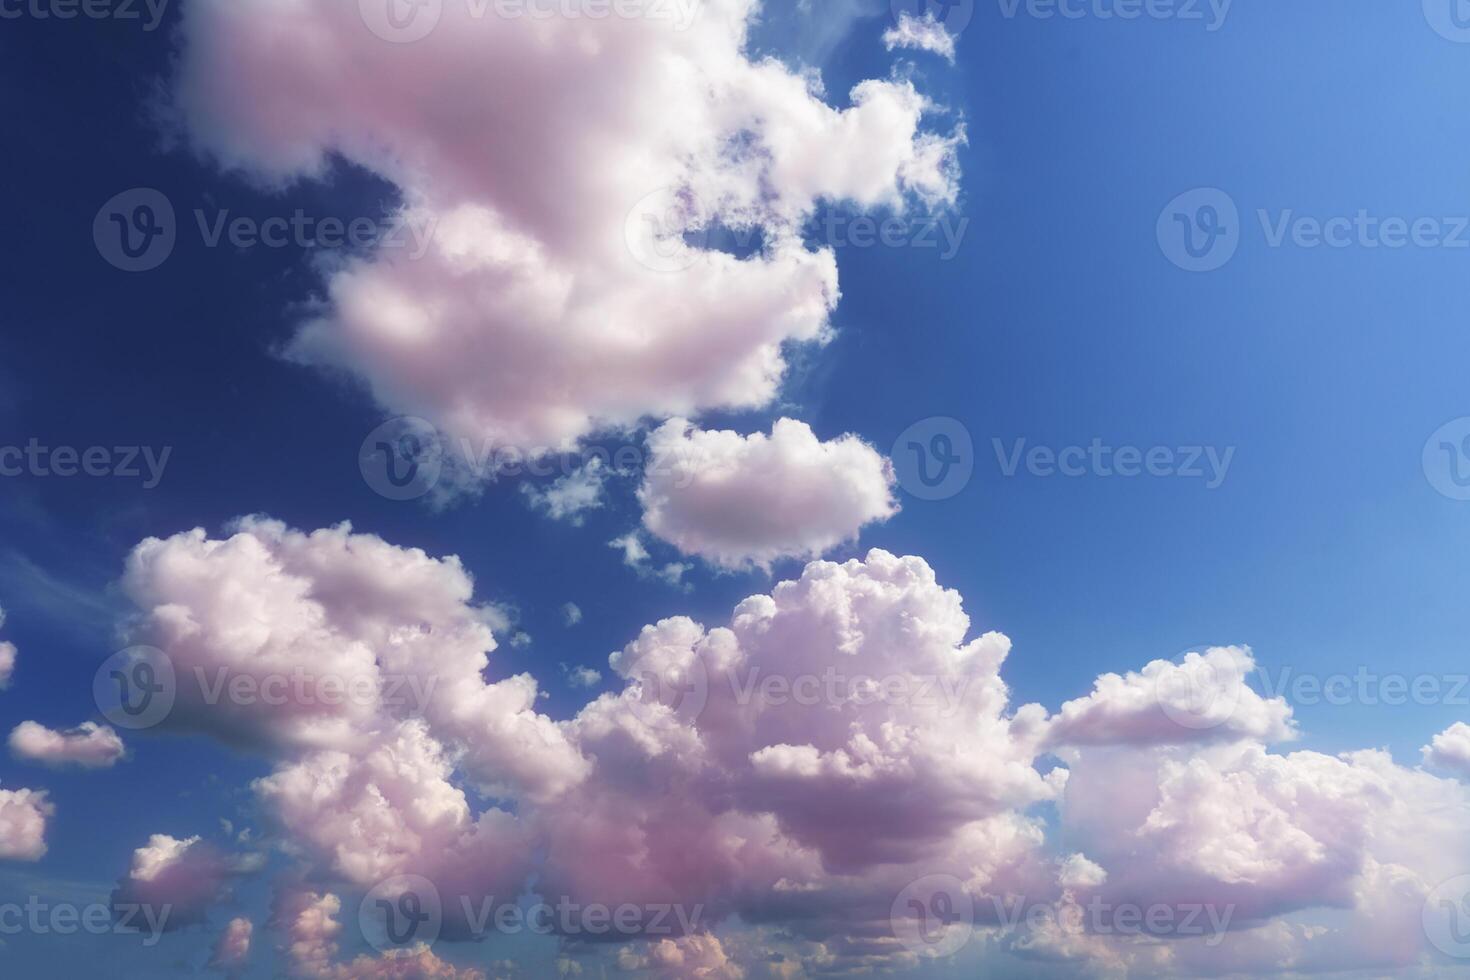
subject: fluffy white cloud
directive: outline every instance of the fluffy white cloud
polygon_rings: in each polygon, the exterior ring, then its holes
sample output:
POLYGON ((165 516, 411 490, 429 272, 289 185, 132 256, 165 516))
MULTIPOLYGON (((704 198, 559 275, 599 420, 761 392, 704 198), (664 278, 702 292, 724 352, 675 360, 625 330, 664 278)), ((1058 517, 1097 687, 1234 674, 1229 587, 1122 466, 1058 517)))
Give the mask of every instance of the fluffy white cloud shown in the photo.
POLYGON ((125 750, 121 739, 112 728, 87 721, 77 728, 67 731, 56 731, 33 721, 23 721, 10 733, 9 742, 10 751, 17 758, 53 766, 77 765, 86 768, 104 768, 112 766, 123 757, 125 750))
MULTIPOLYGON (((17 656, 17 648, 10 642, 0 641, 0 691, 8 688, 13 677, 17 656)), ((0 627, 3 627, 6 619, 6 614, 3 608, 0 608, 0 627)))
POLYGON ((231 920, 216 941, 209 964, 210 968, 233 976, 243 969, 248 958, 252 942, 254 927, 250 919, 238 917, 231 920))
POLYGON ((901 12, 895 26, 884 32, 883 41, 887 49, 908 48, 928 51, 941 56, 952 63, 955 58, 955 38, 929 11, 921 18, 907 12, 901 12))
POLYGON ((863 526, 889 518, 897 511, 891 467, 882 456, 855 436, 847 435, 823 443, 804 422, 783 418, 776 422, 769 436, 758 432, 744 438, 733 431, 702 431, 683 419, 673 419, 648 435, 649 461, 638 494, 647 530, 688 554, 697 555, 721 567, 767 566, 780 557, 816 557, 857 536, 863 526))
POLYGON ((1246 682, 1256 663, 1248 647, 1211 647, 1202 652, 1189 651, 1180 663, 1156 659, 1139 672, 1109 673, 1098 676, 1091 695, 1065 703, 1051 723, 1049 737, 1055 745, 1148 745, 1246 738, 1272 742, 1295 738, 1291 707, 1282 697, 1263 699, 1246 682))
POLYGON ((166 834, 153 834, 146 845, 134 851, 131 867, 111 895, 114 908, 136 906, 150 910, 149 922, 157 921, 161 931, 171 931, 202 922, 210 908, 229 897, 231 883, 241 876, 258 870, 263 862, 258 855, 228 855, 198 837, 179 839, 166 834))
POLYGON ((37 861, 47 853, 45 838, 47 822, 55 812, 55 807, 47 798, 46 792, 28 789, 0 790, 0 860, 37 861))
POLYGON ((1442 732, 1434 736, 1430 745, 1424 746, 1421 751, 1425 764, 1432 766, 1470 778, 1470 725, 1458 721, 1442 732))
POLYGON ((684 30, 658 17, 477 17, 475 4, 445 3, 436 29, 415 43, 387 43, 363 25, 357 4, 275 0, 246 8, 230 0, 195 0, 185 8, 172 106, 195 148, 268 184, 327 176, 334 155, 378 173, 400 188, 409 222, 434 229, 423 255, 382 247, 329 270, 323 314, 302 327, 291 349, 295 358, 355 373, 389 409, 429 418, 451 435, 529 448, 566 447, 591 432, 709 410, 759 407, 771 401, 785 372, 784 343, 823 341, 839 293, 834 252, 804 248, 798 227, 822 200, 898 209, 952 201, 956 193, 955 147, 964 136, 924 130, 931 107, 907 79, 867 80, 855 86, 844 110, 828 105, 804 75, 746 53, 746 28, 759 7, 751 0, 704 0, 684 30), (713 224, 763 232, 763 250, 744 259, 686 242, 713 224))

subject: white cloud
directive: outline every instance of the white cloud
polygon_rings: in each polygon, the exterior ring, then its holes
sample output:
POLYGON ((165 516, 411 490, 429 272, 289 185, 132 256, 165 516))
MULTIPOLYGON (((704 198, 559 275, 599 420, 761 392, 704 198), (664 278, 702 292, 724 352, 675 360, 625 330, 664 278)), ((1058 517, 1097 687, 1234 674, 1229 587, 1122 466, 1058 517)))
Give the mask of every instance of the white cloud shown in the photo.
POLYGON ((556 520, 567 520, 575 525, 581 523, 586 511, 602 507, 605 484, 610 475, 607 465, 598 457, 594 456, 574 471, 558 478, 544 489, 523 483, 522 489, 532 506, 556 520))
POLYGON ((1296 737, 1291 708, 1284 698, 1263 699, 1246 682, 1256 663, 1250 649, 1242 647, 1211 647, 1201 652, 1191 651, 1178 663, 1156 659, 1139 672, 1109 673, 1097 677, 1092 694, 1065 703, 1051 723, 1050 740, 1059 745, 1163 744, 1244 738, 1279 742, 1296 737))
POLYGON ((209 963, 211 969, 234 975, 243 969, 250 951, 253 933, 253 923, 248 918, 238 917, 231 920, 216 941, 209 963))
POLYGON ((582 610, 574 603, 568 602, 563 605, 562 610, 564 620, 566 625, 571 626, 581 623, 583 616, 582 610))
POLYGON ((136 906, 150 910, 149 922, 157 922, 161 931, 172 931, 204 921, 208 910, 229 896, 231 883, 241 876, 259 870, 264 860, 258 855, 228 855, 197 837, 181 839, 165 834, 153 834, 145 846, 135 849, 130 870, 112 894, 113 907, 136 906))
POLYGON ((23 721, 10 733, 9 742, 10 751, 17 758, 53 766, 77 765, 86 768, 105 768, 113 765, 125 755, 124 743, 112 728, 87 721, 77 728, 65 732, 53 730, 33 721, 23 721))
POLYGON ((387 44, 363 26, 356 4, 268 0, 266 10, 228 0, 197 0, 185 9, 172 107, 193 145, 225 169, 242 171, 268 185, 327 176, 336 155, 382 176, 400 188, 409 222, 434 230, 421 257, 385 247, 329 269, 322 313, 302 326, 290 349, 295 359, 352 372, 389 410, 428 418, 448 434, 526 448, 564 449, 593 432, 718 409, 752 409, 771 403, 787 370, 783 344, 823 342, 839 293, 834 252, 807 250, 798 229, 822 200, 900 209, 951 203, 957 194, 956 148, 964 135, 924 129, 932 105, 904 78, 862 81, 840 111, 818 97, 806 76, 746 54, 747 27, 759 8, 750 0, 705 0, 685 31, 655 18, 476 17, 466 4, 445 4, 437 29, 415 44, 387 44), (762 231, 766 248, 747 259, 685 244, 685 237, 714 224, 762 231))
POLYGON ((55 813, 55 807, 47 798, 47 792, 27 789, 0 790, 0 860, 37 861, 47 853, 45 838, 47 822, 55 813))
POLYGON ((673 419, 648 435, 649 461, 639 493, 646 530, 683 551, 725 568, 764 566, 781 557, 817 557, 854 538, 865 525, 890 518, 897 511, 891 466, 880 454, 852 434, 822 443, 805 423, 783 418, 775 422, 771 435, 699 430, 683 419, 673 419))
POLYGON ((899 16, 897 25, 887 30, 882 39, 887 49, 906 48, 925 50, 941 56, 952 63, 955 58, 955 37, 927 11, 922 19, 904 11, 899 16))
POLYGON ((567 675, 569 687, 587 689, 600 685, 602 678, 601 671, 583 666, 567 669, 567 675))
POLYGON ((1425 764, 1455 773, 1470 779, 1470 726, 1462 722, 1456 722, 1444 731, 1434 736, 1430 745, 1423 747, 1421 751, 1425 764))

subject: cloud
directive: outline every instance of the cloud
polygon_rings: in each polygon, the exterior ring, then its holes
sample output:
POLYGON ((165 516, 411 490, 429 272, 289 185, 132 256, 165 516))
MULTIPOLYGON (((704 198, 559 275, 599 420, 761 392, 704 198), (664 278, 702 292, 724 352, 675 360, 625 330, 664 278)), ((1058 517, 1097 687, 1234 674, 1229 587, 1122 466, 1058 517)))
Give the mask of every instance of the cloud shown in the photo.
POLYGON ((944 26, 935 19, 932 12, 926 12, 922 19, 907 12, 899 14, 897 25, 885 31, 882 39, 886 48, 891 51, 897 48, 908 48, 928 51, 938 55, 953 63, 955 59, 955 36, 950 34, 944 26))
POLYGON ((55 807, 47 798, 47 792, 27 789, 0 790, 0 860, 38 861, 48 852, 45 837, 47 822, 55 813, 55 807))
MULTIPOLYGON (((17 658, 17 649, 12 643, 0 641, 0 690, 8 689, 13 676, 17 658)), ((4 626, 6 615, 4 609, 0 607, 0 627, 4 626)))
POLYGON ((566 625, 571 626, 581 623, 583 616, 582 610, 574 603, 568 602, 563 605, 562 610, 564 620, 566 625))
POLYGON ((1458 721, 1442 732, 1434 736, 1430 745, 1424 746, 1421 750, 1424 763, 1465 777, 1470 778, 1470 725, 1458 721))
POLYGON ((600 685, 602 678, 601 671, 583 666, 567 669, 568 685, 574 688, 590 688, 600 685))
POLYGON ((608 467, 599 457, 593 456, 583 466, 555 480, 544 489, 523 483, 522 491, 534 507, 556 520, 567 520, 575 525, 580 524, 586 511, 602 507, 605 484, 610 475, 608 467))
POLYGON ((1283 697, 1264 699, 1248 686, 1247 678, 1255 669, 1255 660, 1248 647, 1211 647, 1202 652, 1189 651, 1180 663, 1162 660, 1152 661, 1139 672, 1101 674, 1089 696, 1066 702, 1051 722, 1049 739, 1055 745, 1144 745, 1247 738, 1263 741, 1282 741, 1296 737, 1291 708, 1283 697))
POLYGON ((684 419, 673 419, 648 435, 649 462, 638 494, 647 530, 687 554, 697 555, 722 568, 765 567, 778 557, 817 557, 851 539, 866 525, 887 519, 897 512, 891 467, 881 455, 852 434, 822 443, 805 423, 783 418, 776 422, 770 435, 700 430, 684 419))
POLYGON ((198 152, 267 186, 328 177, 337 158, 364 167, 397 185, 408 224, 434 228, 423 255, 382 247, 328 268, 322 312, 302 325, 289 349, 292 358, 355 375, 392 413, 427 417, 449 435, 542 451, 568 448, 588 434, 717 409, 754 409, 772 402, 787 370, 785 345, 823 343, 839 293, 834 252, 804 247, 799 228, 823 200, 899 210, 942 206, 957 195, 955 153, 964 132, 925 128, 936 109, 904 78, 862 80, 840 110, 824 101, 804 75, 746 52, 747 32, 759 6, 749 0, 705 0, 684 30, 658 17, 567 18, 476 16, 474 5, 445 4, 435 30, 413 44, 386 43, 363 24, 356 4, 271 0, 267 13, 226 0, 197 0, 184 9, 170 110, 198 152), (700 246, 701 233, 714 225, 760 232, 763 248, 744 258, 700 246))
POLYGON ((153 834, 146 845, 134 851, 131 867, 112 894, 112 906, 118 910, 137 906, 153 911, 147 921, 157 921, 162 931, 172 931, 204 921, 209 909, 228 898, 233 880, 260 869, 263 860, 258 856, 228 855, 198 837, 179 839, 166 834, 153 834))
POLYGON ((691 567, 689 563, 679 562, 668 562, 659 567, 655 567, 650 554, 638 530, 633 530, 608 542, 608 546, 622 552, 624 564, 636 571, 640 578, 652 578, 662 580, 667 584, 687 590, 690 586, 684 581, 684 577, 691 567))
POLYGON ((119 761, 125 754, 123 742, 112 728, 87 721, 77 728, 63 732, 53 730, 33 721, 23 721, 9 735, 9 747, 16 758, 57 767, 75 765, 85 768, 107 768, 119 761))
POLYGON ((250 951, 253 933, 253 923, 247 918, 238 917, 231 920, 216 941, 209 963, 209 968, 234 976, 243 970, 250 951))

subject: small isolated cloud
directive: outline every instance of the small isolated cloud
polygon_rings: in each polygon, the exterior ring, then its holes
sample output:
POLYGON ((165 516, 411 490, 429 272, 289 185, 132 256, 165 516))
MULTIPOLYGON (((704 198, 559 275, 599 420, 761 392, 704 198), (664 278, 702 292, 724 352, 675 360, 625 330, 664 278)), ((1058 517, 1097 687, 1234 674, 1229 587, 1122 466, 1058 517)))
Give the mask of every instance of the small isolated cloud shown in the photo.
POLYGON ((582 524, 585 512, 603 506, 605 485, 611 471, 601 459, 594 456, 579 468, 555 480, 544 489, 527 484, 522 484, 522 491, 534 508, 557 520, 566 520, 575 525, 582 524))
POLYGON ((0 860, 37 861, 46 854, 45 833, 48 819, 55 814, 55 806, 48 801, 46 792, 27 789, 6 790, 0 788, 0 860))
MULTIPOLYGON (((12 643, 0 641, 0 691, 9 688, 13 675, 17 657, 17 649, 12 643)), ((4 625, 6 618, 5 610, 0 607, 0 628, 4 625)))
POLYGON ((776 422, 770 435, 700 430, 684 419, 673 419, 648 435, 650 460, 638 493, 646 529, 686 554, 698 556, 721 568, 768 567, 773 560, 784 557, 815 558, 856 537, 865 525, 887 519, 897 512, 891 465, 882 455, 852 434, 821 442, 806 423, 784 418, 776 422))
POLYGON ((1470 726, 1462 722, 1457 722, 1441 733, 1434 736, 1430 745, 1421 748, 1424 764, 1470 778, 1470 726))
POLYGON ((661 580, 672 586, 686 588, 690 587, 683 580, 684 575, 688 572, 691 566, 687 563, 673 562, 666 563, 660 567, 656 566, 640 534, 636 529, 608 542, 609 547, 622 551, 624 564, 636 571, 641 578, 652 578, 661 580))
POLYGON ((576 625, 581 622, 583 618, 583 614, 581 610, 575 603, 567 602, 562 606, 562 611, 565 622, 568 626, 576 625))
POLYGON ((258 856, 228 855, 197 837, 178 839, 166 834, 153 834, 146 845, 135 850, 130 870, 111 895, 114 909, 136 907, 151 910, 159 930, 165 932, 203 922, 209 908, 227 898, 231 881, 260 869, 262 863, 258 856))
POLYGON ((107 768, 122 759, 125 753, 123 742, 111 727, 89 721, 69 731, 57 731, 33 721, 23 721, 10 733, 9 748, 16 758, 55 767, 73 765, 85 768, 107 768))
POLYGON ((602 680, 601 671, 583 666, 569 668, 563 665, 563 669, 567 676, 569 686, 575 689, 585 689, 597 686, 602 680))
POLYGON ((222 972, 228 975, 236 975, 243 969, 251 947, 253 932, 253 923, 248 918, 236 918, 231 920, 218 938, 208 965, 210 969, 222 972))
POLYGON ((953 64, 955 57, 955 36, 950 34, 934 17, 932 13, 926 13, 922 19, 906 12, 900 15, 897 25, 884 33, 882 40, 887 50, 891 51, 897 48, 925 50, 941 56, 953 64))

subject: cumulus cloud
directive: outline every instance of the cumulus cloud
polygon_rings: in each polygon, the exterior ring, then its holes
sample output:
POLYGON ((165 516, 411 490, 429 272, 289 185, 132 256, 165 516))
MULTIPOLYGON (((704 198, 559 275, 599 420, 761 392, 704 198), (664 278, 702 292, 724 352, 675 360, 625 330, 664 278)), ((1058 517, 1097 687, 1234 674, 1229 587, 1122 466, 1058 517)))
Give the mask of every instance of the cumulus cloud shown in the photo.
MULTIPOLYGON (((345 715, 341 741, 255 733, 256 725, 294 723, 271 705, 246 705, 213 734, 251 743, 273 761, 254 791, 313 890, 280 897, 276 917, 297 977, 458 976, 464 972, 425 947, 347 961, 339 957, 340 903, 325 883, 368 889, 396 875, 424 875, 446 896, 443 943, 473 936, 461 903, 534 892, 550 903, 674 905, 674 934, 625 936, 627 945, 567 943, 566 968, 589 956, 661 977, 876 972, 919 966, 934 953, 905 935, 915 908, 938 907, 933 875, 946 875, 945 900, 966 902, 993 938, 964 952, 1081 973, 1156 975, 1402 968, 1430 961, 1420 910, 1438 882, 1470 868, 1470 787, 1396 764, 1384 752, 1275 754, 1266 745, 1291 727, 1283 705, 1246 695, 1251 658, 1246 648, 1212 648, 1178 663, 1100 678, 1092 693, 1049 717, 1041 705, 1014 705, 1001 675, 1012 646, 1003 634, 974 628, 959 594, 942 586, 924 560, 873 550, 860 560, 810 562, 798 577, 742 601, 717 625, 676 616, 649 624, 608 660, 619 684, 561 724, 534 714, 534 683, 486 680, 494 639, 469 577, 453 558, 435 558, 339 527, 304 534, 258 518, 216 542, 198 531, 138 546, 125 585, 141 606, 129 628, 187 663, 250 670, 256 656, 306 664, 333 658, 382 672, 435 671, 453 696, 407 706, 373 700, 364 716, 345 715), (1090 903, 1208 907, 1201 934, 1100 932, 1090 903), (1223 736, 1174 735, 1167 706, 1213 722, 1223 736), (1169 670, 1184 670, 1193 698, 1169 701, 1169 670), (1041 908, 1041 918, 1009 919, 1010 908, 1041 908), (1233 712, 1220 716, 1212 706, 1230 694, 1233 712)), ((173 880, 187 910, 217 901, 235 866, 197 841, 159 837, 139 852, 128 888, 173 880)))
POLYGON ((567 448, 589 433, 710 410, 756 408, 771 402, 787 368, 783 344, 823 342, 839 291, 834 253, 802 245, 800 224, 824 200, 900 210, 944 205, 957 194, 955 155, 963 131, 925 128, 934 107, 904 78, 862 80, 841 110, 826 103, 804 75, 746 53, 746 31, 758 8, 751 0, 705 0, 684 30, 658 17, 477 17, 474 5, 445 4, 435 29, 414 44, 389 44, 365 27, 356 4, 271 0, 266 13, 225 0, 196 0, 185 8, 171 106, 192 145, 221 165, 270 185, 328 176, 332 159, 343 158, 391 180, 403 195, 405 220, 435 229, 421 257, 384 247, 328 269, 323 312, 302 326, 290 350, 298 360, 345 370, 361 379, 384 407, 429 419, 452 435, 533 449, 567 448), (700 233, 714 225, 761 231, 764 248, 740 258, 698 245, 700 233))
POLYGON ((458 968, 444 961, 424 945, 384 952, 377 957, 361 955, 350 962, 336 962, 342 925, 335 918, 341 911, 341 901, 336 895, 298 887, 278 889, 273 906, 272 924, 286 935, 284 950, 288 975, 299 980, 459 980, 485 980, 485 974, 479 970, 458 968))
POLYGON ((231 920, 216 941, 209 963, 209 968, 233 976, 237 975, 243 970, 249 955, 254 930, 252 921, 241 916, 231 920))
POLYGON ((88 768, 104 768, 112 766, 124 756, 125 750, 121 739, 111 727, 87 721, 77 728, 66 731, 56 731, 33 721, 23 721, 9 735, 9 748, 16 758, 58 767, 72 765, 88 768))
POLYGON ((601 672, 595 669, 581 666, 566 670, 569 685, 574 688, 591 688, 600 684, 602 677, 601 672))
POLYGON ((563 605, 562 610, 564 620, 567 626, 575 625, 581 622, 583 617, 582 610, 574 603, 568 602, 563 605))
POLYGON ((697 555, 720 567, 766 566, 780 557, 816 557, 855 537, 865 525, 887 519, 897 512, 891 467, 882 456, 855 436, 847 435, 823 443, 804 422, 782 418, 775 423, 770 436, 758 432, 744 438, 733 431, 703 431, 682 419, 673 419, 648 435, 649 461, 639 493, 646 530, 687 554, 697 555))
POLYGON ((891 51, 897 48, 908 48, 928 51, 941 56, 952 63, 955 58, 955 37, 927 11, 921 19, 906 11, 899 15, 897 24, 886 31, 882 39, 886 48, 891 51))
POLYGON ((45 838, 47 822, 55 813, 55 807, 47 798, 47 792, 28 789, 0 790, 0 860, 37 861, 47 853, 45 838))
POLYGON ((1246 683, 1256 664, 1250 649, 1243 647, 1210 647, 1203 652, 1191 651, 1178 663, 1162 660, 1151 661, 1141 672, 1109 673, 1097 677, 1092 694, 1065 703, 1051 723, 1050 740, 1059 745, 1161 744, 1243 738, 1278 742, 1296 737, 1291 708, 1283 697, 1263 698, 1246 683))
POLYGON ((1470 778, 1470 726, 1462 722, 1457 722, 1444 731, 1434 736, 1430 745, 1424 746, 1421 751, 1425 764, 1470 778))
MULTIPOLYGON (((17 658, 17 648, 10 642, 0 641, 0 691, 9 688, 13 675, 17 658)), ((0 627, 3 627, 6 619, 6 614, 3 608, 0 608, 0 627)))
POLYGON ((166 834, 153 834, 146 845, 135 850, 130 869, 112 893, 112 906, 119 910, 134 907, 150 910, 149 922, 156 921, 161 931, 172 931, 204 921, 209 909, 229 897, 231 884, 240 877, 258 870, 262 863, 258 855, 229 855, 198 837, 179 839, 166 834))

